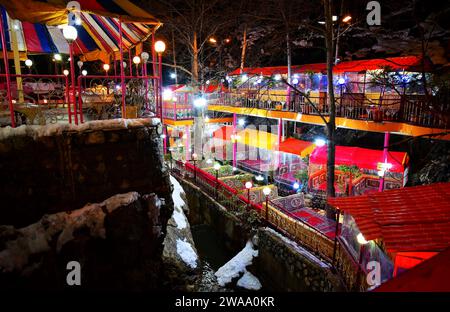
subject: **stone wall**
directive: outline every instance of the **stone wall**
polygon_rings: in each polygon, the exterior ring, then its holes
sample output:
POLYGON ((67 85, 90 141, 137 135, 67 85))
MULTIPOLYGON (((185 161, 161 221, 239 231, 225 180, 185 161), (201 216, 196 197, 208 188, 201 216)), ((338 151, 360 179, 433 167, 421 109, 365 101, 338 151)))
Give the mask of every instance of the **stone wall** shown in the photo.
POLYGON ((153 194, 141 196, 135 192, 116 195, 98 204, 91 204, 73 211, 46 215, 37 222, 22 228, 16 228, 12 226, 0 226, 0 289, 43 290, 83 289, 88 290, 134 290, 139 291, 160 289, 163 280, 161 259, 163 234, 163 222, 160 215, 161 205, 157 196, 153 194), (80 285, 70 287, 67 282, 68 269, 66 264, 76 260, 80 265, 80 285))
MULTIPOLYGON (((0 224, 10 224, 16 226, 23 226, 35 222, 45 214, 76 209, 90 202, 100 202, 113 195, 133 191, 143 194, 156 193, 159 198, 163 198, 171 205, 169 174, 163 167, 161 152, 160 125, 158 119, 119 120, 95 121, 85 123, 80 126, 65 125, 33 126, 23 126, 13 129, 8 127, 0 129, 0 200, 1 204, 0 215, 0 224)), ((170 217, 171 211, 164 211, 166 220, 170 217)))
POLYGON ((344 290, 339 279, 336 274, 332 273, 331 268, 327 264, 301 248, 295 243, 285 238, 272 230, 265 228, 261 228, 258 232, 258 241, 259 255, 255 260, 255 267, 256 273, 262 284, 274 291, 292 291, 296 292, 315 291, 321 292, 340 291, 344 290))

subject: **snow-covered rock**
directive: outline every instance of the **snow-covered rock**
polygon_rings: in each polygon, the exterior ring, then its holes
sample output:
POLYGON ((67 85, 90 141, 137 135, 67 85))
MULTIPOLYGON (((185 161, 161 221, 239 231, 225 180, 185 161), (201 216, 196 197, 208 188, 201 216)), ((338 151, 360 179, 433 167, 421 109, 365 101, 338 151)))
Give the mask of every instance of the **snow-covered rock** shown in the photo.
POLYGON ((172 176, 170 176, 170 180, 174 187, 174 189, 172 194, 172 198, 174 203, 174 211, 172 216, 178 228, 179 229, 181 230, 187 227, 187 221, 183 211, 187 206, 184 199, 185 195, 184 191, 179 182, 172 176))
MULTIPOLYGON (((193 239, 189 224, 184 211, 188 209, 184 190, 178 181, 171 175, 170 180, 173 186, 172 198, 174 205, 173 213, 167 224, 165 240, 164 238, 163 260, 165 264, 165 273, 168 279, 174 281, 174 284, 182 286, 190 284, 193 285, 198 276, 201 271, 200 260, 193 239)), ((184 287, 179 290, 186 290, 184 287)))
POLYGON ((249 290, 260 290, 262 286, 258 278, 254 276, 251 272, 247 271, 245 271, 244 275, 238 280, 237 285, 239 287, 249 290))
POLYGON ((245 273, 247 266, 251 265, 253 261, 253 258, 258 256, 258 251, 253 248, 254 247, 251 241, 248 241, 245 247, 234 257, 228 262, 220 268, 218 270, 215 274, 217 278, 219 285, 224 286, 232 281, 232 279, 240 276, 240 274, 245 273))
POLYGON ((182 240, 181 239, 177 239, 176 243, 177 251, 178 254, 185 263, 193 269, 197 268, 198 266, 198 260, 199 260, 198 256, 191 243, 187 242, 186 239, 182 240))
POLYGON ((91 131, 100 130, 125 129, 136 127, 149 126, 157 126, 161 121, 157 118, 141 118, 137 119, 121 119, 99 120, 86 122, 79 125, 57 123, 43 126, 35 125, 23 125, 16 128, 9 127, 9 126, 0 128, 0 140, 6 139, 10 137, 27 135, 34 138, 52 136, 68 131, 78 131, 80 132, 88 130, 93 130, 91 131))

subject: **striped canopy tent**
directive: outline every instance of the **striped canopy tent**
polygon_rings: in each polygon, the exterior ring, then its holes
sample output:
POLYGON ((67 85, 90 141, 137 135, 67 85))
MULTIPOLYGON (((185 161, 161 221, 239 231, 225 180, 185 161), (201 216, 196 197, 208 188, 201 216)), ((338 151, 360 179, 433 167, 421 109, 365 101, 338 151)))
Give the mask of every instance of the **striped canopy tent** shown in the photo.
MULTIPOLYGON (((108 63, 110 56, 119 52, 119 21, 122 21, 123 49, 139 48, 141 44, 162 24, 148 13, 127 0, 79 0, 80 10, 74 8, 75 13, 79 13, 81 25, 76 25, 78 32, 78 37, 74 43, 74 54, 80 55, 80 59, 84 61, 101 60, 108 63)), ((47 53, 69 53, 69 45, 63 36, 61 26, 68 23, 68 12, 67 5, 70 1, 58 0, 34 1, 22 1, 0 0, 1 12, 3 19, 3 29, 8 29, 15 32, 19 51, 32 54, 47 53)), ((10 32, 5 32, 7 49, 12 50, 10 32)))

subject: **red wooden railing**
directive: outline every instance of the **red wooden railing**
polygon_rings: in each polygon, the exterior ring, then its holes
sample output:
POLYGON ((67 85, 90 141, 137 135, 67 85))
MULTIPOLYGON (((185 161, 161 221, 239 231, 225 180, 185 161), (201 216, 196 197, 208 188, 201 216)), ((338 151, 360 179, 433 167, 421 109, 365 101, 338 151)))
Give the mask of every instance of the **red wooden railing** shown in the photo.
POLYGON ((223 203, 226 208, 236 208, 245 206, 258 212, 262 209, 261 205, 252 202, 242 195, 236 190, 219 180, 214 176, 188 162, 184 163, 180 161, 174 161, 172 170, 177 175, 185 179, 187 178, 196 184, 202 186, 202 190, 214 198, 223 203))
POLYGON ((0 112, 4 113, 8 112, 13 119, 10 124, 17 125, 25 123, 34 124, 38 118, 38 124, 53 123, 66 118, 70 123, 75 112, 70 100, 69 87, 69 80, 67 76, 63 75, 10 74, 11 82, 10 88, 6 88, 6 74, 0 74, 0 112), (18 84, 17 81, 21 81, 21 88, 18 84))
POLYGON ((297 218, 284 208, 270 201, 268 207, 251 202, 244 196, 239 194, 238 191, 225 184, 214 176, 188 162, 177 161, 173 161, 171 165, 171 173, 182 179, 189 180, 201 188, 201 190, 217 200, 223 206, 228 209, 233 209, 245 207, 252 209, 258 212, 261 218, 265 220, 268 226, 276 230, 307 249, 320 258, 332 264, 338 273, 342 282, 348 290, 364 291, 367 287, 365 280, 365 272, 343 242, 337 237, 333 240, 312 226, 297 218))

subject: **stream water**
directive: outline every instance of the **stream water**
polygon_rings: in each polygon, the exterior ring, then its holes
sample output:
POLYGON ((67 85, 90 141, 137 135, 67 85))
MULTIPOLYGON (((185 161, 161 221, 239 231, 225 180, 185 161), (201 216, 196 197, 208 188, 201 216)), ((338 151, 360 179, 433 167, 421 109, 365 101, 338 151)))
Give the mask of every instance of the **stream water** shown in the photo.
POLYGON ((198 254, 202 262, 202 278, 198 286, 198 291, 202 291, 206 292, 213 291, 232 291, 234 290, 219 286, 214 273, 235 255, 228 251, 223 241, 213 227, 204 224, 202 225, 191 226, 191 230, 198 254))

